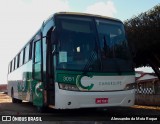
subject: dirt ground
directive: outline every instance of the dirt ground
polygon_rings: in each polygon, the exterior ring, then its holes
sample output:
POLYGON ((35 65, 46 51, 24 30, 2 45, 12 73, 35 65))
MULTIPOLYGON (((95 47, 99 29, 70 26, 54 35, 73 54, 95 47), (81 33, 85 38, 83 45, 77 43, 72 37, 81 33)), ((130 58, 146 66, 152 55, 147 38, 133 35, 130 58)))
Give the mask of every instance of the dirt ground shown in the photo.
POLYGON ((11 101, 11 96, 10 98, 7 94, 1 93, 0 94, 0 103, 10 103, 11 101))
MULTIPOLYGON (((32 105, 32 103, 22 101, 24 102, 22 103, 12 103, 11 98, 6 94, 0 93, 0 115, 4 115, 23 116, 29 115, 28 116, 42 116, 49 117, 45 120, 57 120, 59 121, 54 124, 66 124, 66 120, 74 120, 71 122, 76 122, 74 123, 77 124, 77 122, 76 120, 78 120, 78 122, 78 124, 81 124, 83 122, 79 122, 79 120, 101 120, 99 121, 92 121, 88 123, 84 123, 84 124, 102 124, 106 124, 106 121, 103 121, 108 117, 128 117, 126 116, 132 117, 132 116, 136 118, 137 117, 144 117, 144 118, 148 116, 149 117, 159 117, 160 115, 160 107, 156 106, 140 106, 136 105, 132 107, 119 107, 111 109, 110 108, 103 111, 96 111, 91 109, 73 110, 61 110, 56 111, 54 110, 47 113, 41 113, 37 112, 36 107, 32 105)), ((158 122, 159 124, 159 121, 155 121, 158 122)), ((70 122, 68 123, 69 124, 70 124, 70 122)), ((118 123, 121 124, 123 123, 118 123)))
POLYGON ((6 94, 2 93, 0 93, 0 115, 9 115, 7 114, 11 115, 28 114, 36 113, 36 109, 32 104, 27 102, 23 102, 23 104, 12 103, 11 97, 6 94))

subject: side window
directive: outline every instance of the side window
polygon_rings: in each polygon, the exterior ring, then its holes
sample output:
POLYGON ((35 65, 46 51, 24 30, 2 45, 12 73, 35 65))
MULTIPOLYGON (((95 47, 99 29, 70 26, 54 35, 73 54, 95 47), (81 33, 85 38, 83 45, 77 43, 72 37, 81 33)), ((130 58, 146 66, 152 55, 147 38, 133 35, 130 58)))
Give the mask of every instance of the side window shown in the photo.
POLYGON ((31 43, 30 41, 29 53, 29 61, 32 57, 32 52, 33 46, 32 48, 33 44, 33 40, 31 43))
POLYGON ((41 42, 39 41, 38 40, 35 44, 35 57, 34 62, 36 63, 41 61, 41 42))
POLYGON ((16 57, 16 61, 15 65, 16 63, 15 68, 18 68, 19 67, 18 62, 18 56, 20 55, 17 55, 16 57))
POLYGON ((19 65, 20 67, 23 63, 23 50, 22 50, 19 57, 19 65))
POLYGON ((14 58, 12 61, 12 72, 14 69, 14 64, 15 66, 14 62, 14 58))
POLYGON ((24 63, 28 62, 29 58, 29 44, 28 44, 25 49, 25 56, 24 63))
POLYGON ((15 64, 14 67, 15 65, 14 69, 18 68, 17 67, 17 55, 14 60, 15 60, 15 64))
POLYGON ((20 54, 18 54, 17 57, 17 69, 19 66, 19 62, 20 54))
POLYGON ((16 56, 14 59, 14 71, 16 68, 16 56))
POLYGON ((34 58, 33 65, 34 63, 33 68, 33 78, 37 80, 41 80, 41 74, 42 76, 41 71, 41 55, 42 57, 41 53, 42 55, 41 48, 41 41, 39 40, 40 41, 36 41, 34 44, 34 58))
POLYGON ((10 72, 12 72, 12 62, 11 60, 10 68, 10 72))
POLYGON ((25 52, 26 46, 23 50, 23 60, 22 64, 26 63, 25 62, 25 52))

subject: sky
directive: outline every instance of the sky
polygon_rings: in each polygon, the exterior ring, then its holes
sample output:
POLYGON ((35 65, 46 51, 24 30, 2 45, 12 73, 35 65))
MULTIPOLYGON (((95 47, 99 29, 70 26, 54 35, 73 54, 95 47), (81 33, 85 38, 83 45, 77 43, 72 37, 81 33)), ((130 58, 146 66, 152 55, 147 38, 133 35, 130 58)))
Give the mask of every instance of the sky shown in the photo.
MULTIPOLYGON (((80 12, 96 14, 107 16, 120 19, 120 20, 124 21, 150 9, 156 5, 160 3, 160 0, 0 0, 0 84, 4 84, 7 83, 8 64, 20 50, 25 44, 35 33, 40 27, 45 19, 46 19, 51 15, 56 12, 65 11, 76 12, 80 12)), ((152 71, 151 69, 141 68, 137 70, 152 71)))

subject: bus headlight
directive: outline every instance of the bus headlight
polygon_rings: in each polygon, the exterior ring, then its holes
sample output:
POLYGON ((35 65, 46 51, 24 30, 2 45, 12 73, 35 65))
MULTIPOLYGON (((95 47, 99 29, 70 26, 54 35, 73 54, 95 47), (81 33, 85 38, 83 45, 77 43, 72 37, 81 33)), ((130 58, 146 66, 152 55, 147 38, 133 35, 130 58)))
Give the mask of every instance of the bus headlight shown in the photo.
POLYGON ((78 87, 75 85, 69 84, 59 83, 59 88, 65 90, 75 91, 79 91, 78 87))
POLYGON ((136 87, 136 83, 129 83, 131 84, 127 84, 124 89, 125 90, 129 90, 137 88, 136 87))

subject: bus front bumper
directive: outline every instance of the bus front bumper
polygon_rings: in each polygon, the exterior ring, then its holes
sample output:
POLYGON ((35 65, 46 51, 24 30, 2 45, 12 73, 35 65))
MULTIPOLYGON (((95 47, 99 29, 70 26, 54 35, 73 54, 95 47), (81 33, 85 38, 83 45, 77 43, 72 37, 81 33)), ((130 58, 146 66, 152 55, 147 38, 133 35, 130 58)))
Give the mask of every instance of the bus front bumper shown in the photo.
POLYGON ((69 109, 86 108, 96 108, 103 107, 120 106, 133 106, 135 101, 135 93, 134 89, 132 90, 121 91, 109 92, 90 92, 72 91, 63 90, 59 89, 59 87, 57 83, 56 84, 55 102, 55 109, 69 109))

